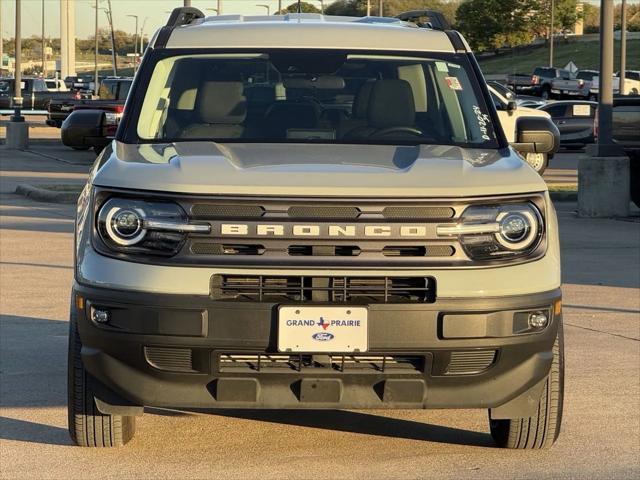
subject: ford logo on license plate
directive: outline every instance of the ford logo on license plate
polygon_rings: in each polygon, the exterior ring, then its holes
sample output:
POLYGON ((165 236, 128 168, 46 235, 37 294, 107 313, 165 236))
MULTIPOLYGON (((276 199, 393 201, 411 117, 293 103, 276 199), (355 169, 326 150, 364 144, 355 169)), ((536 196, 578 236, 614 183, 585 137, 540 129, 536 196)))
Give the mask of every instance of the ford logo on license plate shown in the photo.
POLYGON ((334 336, 334 335, 328 332, 319 332, 312 335, 312 338, 317 341, 323 341, 321 342, 333 340, 334 336))

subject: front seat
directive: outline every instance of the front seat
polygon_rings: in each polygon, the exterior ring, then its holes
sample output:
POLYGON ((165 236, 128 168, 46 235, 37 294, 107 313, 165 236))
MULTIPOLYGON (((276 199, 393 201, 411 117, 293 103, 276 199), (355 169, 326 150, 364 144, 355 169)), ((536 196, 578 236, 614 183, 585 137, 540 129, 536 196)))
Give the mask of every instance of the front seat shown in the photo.
POLYGON ((402 137, 415 137, 423 134, 415 125, 415 104, 412 90, 410 85, 407 81, 398 79, 377 80, 373 85, 369 98, 367 113, 367 125, 352 130, 347 136, 351 138, 361 138, 372 137, 383 138, 387 136, 395 138, 402 137))
POLYGON ((243 82, 207 81, 202 84, 198 90, 196 99, 195 112, 197 121, 184 128, 180 136, 182 138, 239 138, 243 136, 247 107, 246 99, 243 93, 243 82))

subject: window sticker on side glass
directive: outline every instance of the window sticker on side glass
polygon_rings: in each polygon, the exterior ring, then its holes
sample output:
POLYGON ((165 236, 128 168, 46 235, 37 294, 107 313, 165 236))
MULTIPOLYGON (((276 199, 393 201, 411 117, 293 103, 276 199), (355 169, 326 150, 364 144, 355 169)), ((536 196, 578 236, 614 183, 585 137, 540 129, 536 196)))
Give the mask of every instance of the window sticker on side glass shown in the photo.
POLYGON ((580 104, 576 104, 572 106, 574 107, 572 112, 573 116, 590 116, 591 109, 591 105, 580 104))
POLYGON ((448 73, 448 67, 446 62, 436 61, 436 67, 438 71, 448 73))
POLYGON ((449 77, 445 77, 447 84, 452 90, 456 90, 460 91, 464 90, 458 78, 457 77, 447 76, 449 77))

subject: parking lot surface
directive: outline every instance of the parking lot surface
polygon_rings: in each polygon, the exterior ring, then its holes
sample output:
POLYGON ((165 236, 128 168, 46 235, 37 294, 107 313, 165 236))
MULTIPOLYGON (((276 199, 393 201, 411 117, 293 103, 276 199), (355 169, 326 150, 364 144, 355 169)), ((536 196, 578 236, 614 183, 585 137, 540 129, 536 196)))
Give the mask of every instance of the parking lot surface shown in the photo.
POLYGON ((549 451, 508 451, 496 449, 490 441, 486 411, 218 411, 203 413, 150 409, 138 421, 137 436, 124 448, 106 450, 73 447, 66 431, 66 364, 68 303, 72 277, 73 206, 33 202, 11 193, 16 182, 82 182, 91 160, 71 151, 68 158, 81 159, 67 162, 46 158, 47 150, 20 156, 1 149, 0 224, 0 478, 28 478, 368 478, 637 478, 640 474, 640 231, 638 210, 630 221, 581 219, 574 215, 575 203, 558 203, 562 243, 567 375, 563 429, 558 443, 549 451))

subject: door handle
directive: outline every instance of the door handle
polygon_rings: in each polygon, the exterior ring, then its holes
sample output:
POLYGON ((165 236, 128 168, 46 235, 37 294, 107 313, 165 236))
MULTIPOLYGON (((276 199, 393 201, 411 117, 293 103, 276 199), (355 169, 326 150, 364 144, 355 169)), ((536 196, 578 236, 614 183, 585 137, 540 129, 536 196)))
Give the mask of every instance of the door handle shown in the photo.
POLYGON ((566 121, 562 120, 560 120, 556 123, 559 125, 567 124, 566 123, 566 121))

